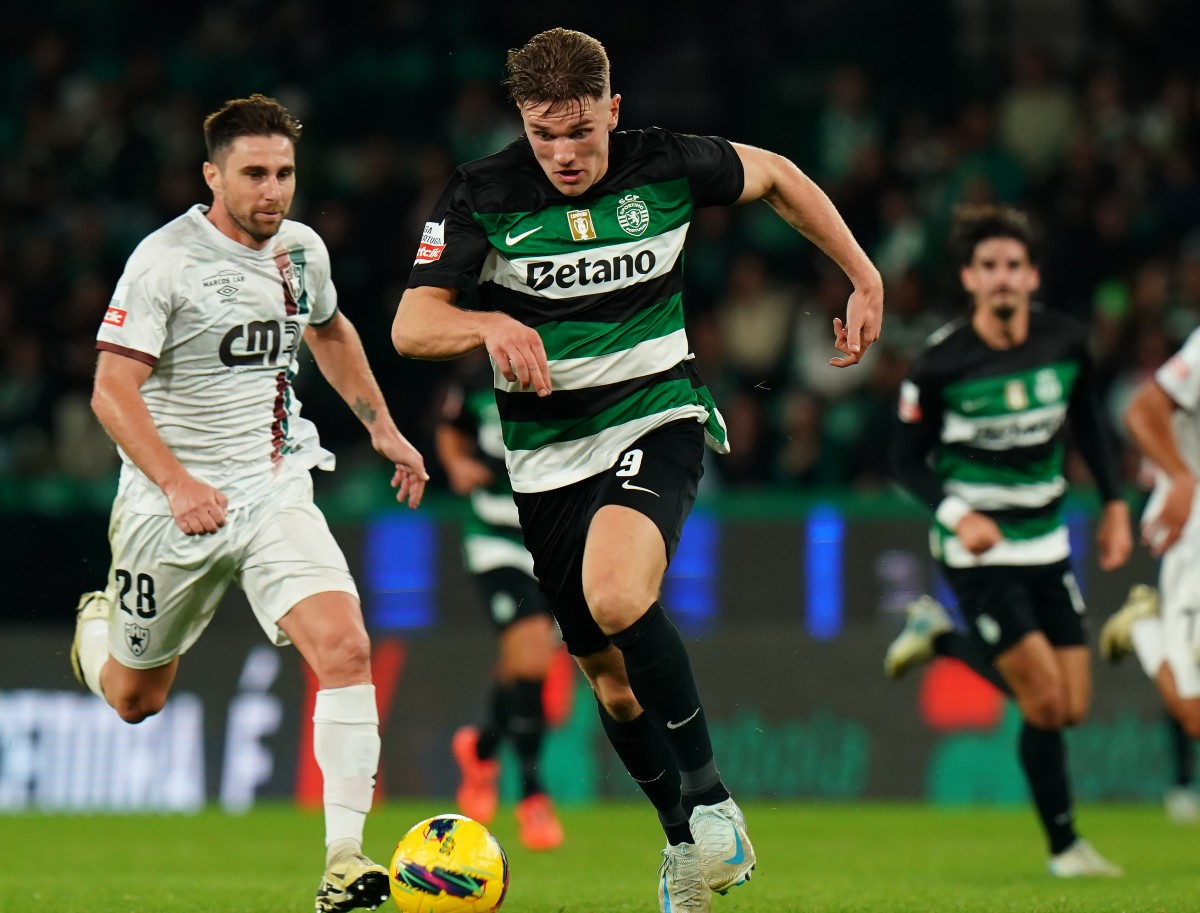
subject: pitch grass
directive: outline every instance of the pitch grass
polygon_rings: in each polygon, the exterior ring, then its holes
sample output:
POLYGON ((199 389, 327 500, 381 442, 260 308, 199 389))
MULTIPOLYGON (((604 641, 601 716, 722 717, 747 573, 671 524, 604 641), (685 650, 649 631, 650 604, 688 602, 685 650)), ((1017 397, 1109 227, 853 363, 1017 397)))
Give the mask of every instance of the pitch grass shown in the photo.
MULTIPOLYGON (((747 805, 746 811, 760 864, 752 883, 714 900, 713 913, 752 911, 823 913, 936 911, 940 913, 1101 913, 1200 910, 1200 830, 1173 827, 1157 806, 1110 806, 1083 808, 1079 818, 1093 843, 1128 871, 1123 879, 1067 882, 1049 878, 1032 812, 1025 809, 933 809, 922 805, 747 805)), ((212 811, 192 817, 138 817, 0 816, 0 912, 62 911, 96 913, 260 913, 310 910, 321 866, 322 823, 318 815, 270 805, 239 818, 212 811)), ((512 882, 504 913, 613 913, 656 910, 656 872, 662 843, 653 813, 639 805, 606 805, 561 811, 568 842, 557 852, 535 855, 518 846, 510 808, 501 810, 493 829, 509 853, 512 882)), ((390 803, 376 810, 368 823, 368 852, 386 863, 394 841, 413 823, 447 807, 423 803, 390 803)))

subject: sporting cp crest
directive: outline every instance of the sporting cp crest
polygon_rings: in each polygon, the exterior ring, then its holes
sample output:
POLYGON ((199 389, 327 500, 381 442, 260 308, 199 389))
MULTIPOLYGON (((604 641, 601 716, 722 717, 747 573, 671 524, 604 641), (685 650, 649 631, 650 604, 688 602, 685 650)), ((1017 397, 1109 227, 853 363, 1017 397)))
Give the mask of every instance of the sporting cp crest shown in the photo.
POLYGON ((141 657, 147 648, 150 636, 149 630, 134 623, 129 622, 125 624, 125 637, 130 650, 134 656, 141 657))
POLYGON ((625 232, 635 237, 644 234, 649 225, 649 211, 647 205, 635 194, 628 194, 620 199, 618 203, 617 214, 618 223, 625 232))
POLYGON ((578 241, 595 240, 596 234, 590 211, 591 210, 573 210, 566 212, 573 240, 578 241))

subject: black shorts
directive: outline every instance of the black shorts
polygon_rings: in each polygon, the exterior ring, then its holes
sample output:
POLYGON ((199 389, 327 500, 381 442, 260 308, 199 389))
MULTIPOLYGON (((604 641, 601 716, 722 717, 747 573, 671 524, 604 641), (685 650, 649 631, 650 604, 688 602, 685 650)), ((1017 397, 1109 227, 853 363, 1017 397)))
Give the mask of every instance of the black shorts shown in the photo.
POLYGON ((960 610, 973 635, 993 659, 1014 645, 1031 631, 1041 631, 1055 648, 1086 645, 1085 605, 1068 562, 1064 560, 1049 565, 960 568, 941 567, 958 600, 960 610))
POLYGON ((499 567, 474 575, 486 601, 490 617, 498 632, 502 632, 515 622, 528 617, 550 614, 548 602, 539 587, 537 580, 523 570, 513 567, 499 567))
POLYGON ((690 419, 673 422, 648 433, 626 449, 610 469, 563 488, 543 492, 515 494, 526 546, 534 558, 536 574, 571 655, 588 656, 605 648, 611 643, 593 619, 584 598, 582 583, 582 564, 587 533, 594 514, 605 505, 622 505, 650 517, 662 534, 667 562, 673 557, 687 516, 695 500, 703 468, 704 437, 702 424, 690 419))

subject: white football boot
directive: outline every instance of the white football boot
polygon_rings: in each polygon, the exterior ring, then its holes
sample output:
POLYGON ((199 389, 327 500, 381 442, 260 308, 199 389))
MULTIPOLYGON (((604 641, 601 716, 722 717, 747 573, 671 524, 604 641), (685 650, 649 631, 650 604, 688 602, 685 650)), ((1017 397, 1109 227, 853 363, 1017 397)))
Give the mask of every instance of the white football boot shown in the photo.
POLYGON ((1048 868, 1050 874, 1062 878, 1091 877, 1118 877, 1123 875, 1123 870, 1100 855, 1089 842, 1079 837, 1067 849, 1049 859, 1048 868))
POLYGON ((891 643, 885 656, 884 665, 885 674, 891 678, 899 678, 908 671, 930 660, 934 655, 934 640, 940 635, 953 630, 953 624, 946 610, 938 601, 927 595, 923 595, 905 606, 906 620, 903 630, 891 643))
POLYGON ((330 862, 317 892, 315 902, 315 913, 340 913, 361 908, 374 910, 387 901, 390 895, 390 883, 387 869, 358 852, 350 851, 337 856, 330 862))
POLYGON ((1117 663, 1133 652, 1132 628, 1135 622, 1143 618, 1151 618, 1157 616, 1159 611, 1159 602, 1157 590, 1153 587, 1138 583, 1131 588, 1123 605, 1106 620, 1100 630, 1098 646, 1099 656, 1111 663, 1117 663))
POLYGON ((712 891, 723 894, 730 888, 747 882, 756 864, 755 852, 747 834, 744 815, 732 798, 728 798, 717 804, 696 806, 691 813, 689 823, 700 858, 700 865, 705 883, 712 891))
POLYGON ((1192 825, 1200 822, 1200 796, 1194 791, 1185 787, 1176 787, 1169 790, 1164 797, 1164 806, 1168 819, 1173 823, 1183 825, 1192 825))
POLYGON ((660 913, 709 913, 712 905, 712 894, 704 880, 700 865, 700 856, 697 845, 686 843, 668 846, 662 851, 663 860, 659 872, 658 893, 660 913))

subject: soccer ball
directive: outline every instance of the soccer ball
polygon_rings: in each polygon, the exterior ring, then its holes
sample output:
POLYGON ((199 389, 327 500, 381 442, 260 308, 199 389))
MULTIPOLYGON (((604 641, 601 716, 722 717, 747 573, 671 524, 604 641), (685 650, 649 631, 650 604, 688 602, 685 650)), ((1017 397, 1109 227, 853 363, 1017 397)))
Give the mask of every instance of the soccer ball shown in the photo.
POLYGON ((500 908, 507 890, 509 873, 507 858, 499 843, 486 827, 471 818, 455 814, 442 814, 418 823, 407 832, 398 843, 389 867, 392 898, 403 913, 492 913, 500 908))

